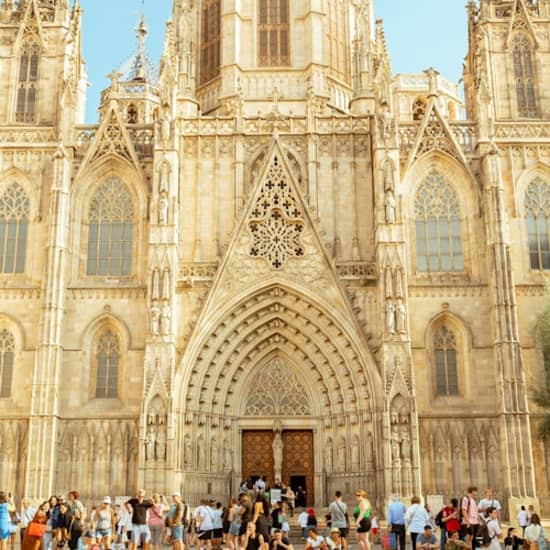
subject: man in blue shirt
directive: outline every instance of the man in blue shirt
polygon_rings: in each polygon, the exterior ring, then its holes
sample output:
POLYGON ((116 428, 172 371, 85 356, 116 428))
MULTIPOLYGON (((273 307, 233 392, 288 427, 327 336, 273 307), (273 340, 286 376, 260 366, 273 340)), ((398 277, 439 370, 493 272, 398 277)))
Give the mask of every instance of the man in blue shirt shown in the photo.
POLYGON ((398 496, 394 495, 388 508, 388 512, 387 516, 388 520, 388 525, 391 532, 399 541, 399 550, 405 550, 406 539, 405 516, 406 509, 403 503, 401 503, 398 496))

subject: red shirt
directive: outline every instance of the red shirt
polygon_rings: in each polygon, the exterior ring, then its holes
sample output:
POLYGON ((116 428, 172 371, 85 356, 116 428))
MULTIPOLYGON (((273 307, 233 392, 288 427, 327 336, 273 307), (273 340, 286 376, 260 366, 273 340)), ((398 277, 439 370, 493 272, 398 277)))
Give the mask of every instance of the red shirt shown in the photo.
MULTIPOLYGON (((443 523, 447 532, 460 531, 460 523, 456 516, 443 523)), ((450 516, 455 512, 459 511, 449 506, 442 509, 442 518, 446 518, 450 516)))

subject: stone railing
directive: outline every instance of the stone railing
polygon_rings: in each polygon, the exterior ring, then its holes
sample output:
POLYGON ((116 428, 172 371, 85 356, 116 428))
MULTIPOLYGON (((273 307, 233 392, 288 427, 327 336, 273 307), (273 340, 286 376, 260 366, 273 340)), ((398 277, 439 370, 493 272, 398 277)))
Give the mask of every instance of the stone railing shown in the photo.
POLYGON ((58 142, 58 136, 55 128, 42 128, 32 127, 16 126, 14 127, 2 127, 0 130, 0 145, 20 145, 24 144, 27 147, 38 146, 36 147, 51 146, 56 146, 58 142))
POLYGON ((516 141, 520 142, 529 141, 539 141, 543 139, 550 139, 550 122, 536 120, 526 122, 500 122, 495 124, 495 138, 499 141, 516 141))

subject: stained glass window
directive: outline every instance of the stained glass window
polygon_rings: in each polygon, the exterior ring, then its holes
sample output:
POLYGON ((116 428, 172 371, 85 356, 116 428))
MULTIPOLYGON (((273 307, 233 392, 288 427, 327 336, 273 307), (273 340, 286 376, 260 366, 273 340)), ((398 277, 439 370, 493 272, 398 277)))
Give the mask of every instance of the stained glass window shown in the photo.
POLYGON ((220 0, 205 0, 202 2, 201 23, 200 69, 200 84, 206 83, 219 75, 220 65, 220 0))
POLYGON ((127 187, 117 178, 111 178, 98 187, 92 199, 89 212, 87 268, 87 275, 114 276, 126 276, 131 275, 132 266, 133 224, 133 207, 130 193, 127 187))
POLYGON ((19 77, 16 102, 16 122, 25 123, 32 123, 36 122, 36 102, 37 86, 39 66, 39 48, 37 44, 27 44, 22 47, 19 63, 19 77))
POLYGON ((104 332, 98 340, 95 358, 96 360, 96 398, 118 398, 118 380, 120 357, 120 342, 118 336, 110 329, 104 332))
POLYGON ((529 39, 523 34, 519 34, 514 37, 513 44, 513 60, 515 81, 517 98, 518 113, 520 117, 529 118, 533 118, 537 117, 537 108, 535 90, 535 83, 532 48, 529 39))
POLYGON ((540 177, 536 177, 529 185, 526 192, 525 201, 525 209, 529 251, 530 259, 530 265, 532 269, 543 270, 550 269, 550 240, 549 236, 550 204, 550 185, 540 177))
POLYGON ((290 62, 290 52, 289 43, 290 39, 289 30, 289 0, 259 0, 259 23, 258 27, 259 47, 259 66, 277 66, 288 65, 290 62))
POLYGON ((462 226, 460 218, 460 210, 456 194, 452 187, 437 171, 433 171, 427 177, 418 190, 415 200, 417 269, 420 272, 460 272, 464 271, 464 261, 462 245, 462 226))
POLYGON ((436 384, 437 394, 441 396, 450 395, 458 395, 459 391, 458 385, 457 366, 457 343, 456 338, 453 332, 444 325, 439 328, 435 336, 434 346, 435 354, 436 384))
POLYGON ((30 200, 22 187, 16 183, 12 183, 0 195, 0 273, 23 273, 25 268, 25 263, 29 222, 30 200))

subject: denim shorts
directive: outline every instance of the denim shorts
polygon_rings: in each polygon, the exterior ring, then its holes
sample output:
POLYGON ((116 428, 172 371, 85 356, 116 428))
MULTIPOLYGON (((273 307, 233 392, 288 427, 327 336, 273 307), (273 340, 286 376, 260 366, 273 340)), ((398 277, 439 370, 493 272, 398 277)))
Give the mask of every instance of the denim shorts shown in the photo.
POLYGON ((108 529, 97 529, 96 532, 96 537, 99 538, 107 537, 112 535, 112 529, 110 528, 106 528, 108 529))
POLYGON ((183 526, 179 525, 177 526, 173 526, 169 529, 171 529, 171 536, 172 540, 179 540, 179 541, 183 540, 183 526))
POLYGON ((150 532, 148 525, 132 524, 132 542, 135 544, 139 544, 140 542, 149 543, 151 537, 150 532))

